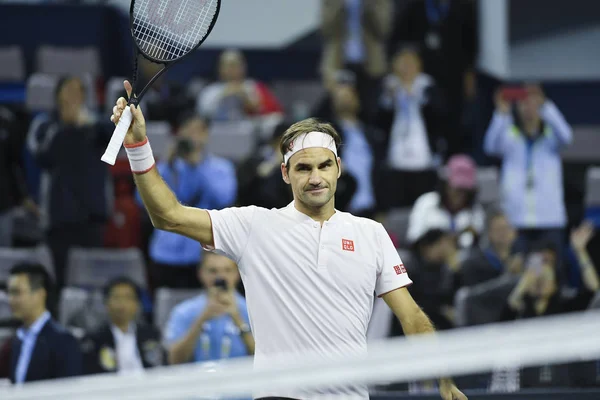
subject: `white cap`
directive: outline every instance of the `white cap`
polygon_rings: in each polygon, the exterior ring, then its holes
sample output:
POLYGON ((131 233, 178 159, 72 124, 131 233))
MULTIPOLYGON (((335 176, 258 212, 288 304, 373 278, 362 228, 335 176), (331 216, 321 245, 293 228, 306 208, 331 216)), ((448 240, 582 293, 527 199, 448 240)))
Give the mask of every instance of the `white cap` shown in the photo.
POLYGON ((305 134, 300 135, 289 144, 288 150, 284 157, 284 164, 286 164, 295 153, 307 148, 314 148, 319 147, 331 150, 337 158, 337 151, 335 142, 332 136, 322 132, 313 131, 305 134))

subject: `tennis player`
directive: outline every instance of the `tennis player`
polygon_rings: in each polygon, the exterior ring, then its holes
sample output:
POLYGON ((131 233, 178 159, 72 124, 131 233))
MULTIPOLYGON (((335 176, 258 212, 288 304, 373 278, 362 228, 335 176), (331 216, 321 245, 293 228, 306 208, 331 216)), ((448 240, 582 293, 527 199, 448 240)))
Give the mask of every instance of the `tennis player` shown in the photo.
MULTIPOLYGON (((429 319, 413 300, 406 287, 412 283, 389 237, 381 224, 334 209, 334 196, 342 165, 336 151, 341 139, 330 124, 309 119, 293 124, 282 137, 280 148, 284 158, 281 168, 283 180, 291 185, 294 201, 285 208, 270 210, 253 206, 219 210, 204 210, 181 205, 157 172, 151 148, 147 138, 142 111, 131 106, 134 121, 126 136, 124 143, 134 177, 145 206, 155 227, 187 236, 199 241, 205 248, 229 257, 238 264, 245 289, 252 331, 255 339, 255 368, 267 367, 277 360, 299 354, 315 353, 324 358, 367 354, 366 332, 373 306, 373 293, 383 298, 399 319, 406 334, 415 334, 435 331, 429 319)), ((367 386, 356 386, 307 391, 274 390, 254 395, 262 399, 369 399, 367 386)), ((467 397, 458 390, 450 379, 440 379, 439 389, 443 400, 463 400, 467 397)), ((126 99, 119 98, 110 121, 117 123, 126 105, 126 99)), ((125 90, 130 95, 132 86, 125 81, 125 90)))

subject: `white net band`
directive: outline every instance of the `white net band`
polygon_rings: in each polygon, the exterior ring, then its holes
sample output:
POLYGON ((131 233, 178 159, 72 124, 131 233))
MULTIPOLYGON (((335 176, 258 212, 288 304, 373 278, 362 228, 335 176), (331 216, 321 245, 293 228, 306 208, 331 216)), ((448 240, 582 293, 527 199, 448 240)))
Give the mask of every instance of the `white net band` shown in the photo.
POLYGON ((372 384, 393 381, 407 381, 488 371, 500 368, 523 367, 543 364, 600 359, 600 311, 575 314, 447 331, 436 334, 394 339, 370 344, 368 356, 321 361, 316 360, 314 355, 297 356, 286 362, 286 368, 275 364, 271 370, 254 371, 251 358, 224 361, 217 364, 194 364, 148 370, 145 374, 121 376, 107 375, 34 383, 12 390, 0 391, 0 398, 6 400, 29 399, 105 399, 109 398, 130 399, 199 399, 247 396, 260 390, 289 389, 305 389, 314 387, 362 383, 372 384))

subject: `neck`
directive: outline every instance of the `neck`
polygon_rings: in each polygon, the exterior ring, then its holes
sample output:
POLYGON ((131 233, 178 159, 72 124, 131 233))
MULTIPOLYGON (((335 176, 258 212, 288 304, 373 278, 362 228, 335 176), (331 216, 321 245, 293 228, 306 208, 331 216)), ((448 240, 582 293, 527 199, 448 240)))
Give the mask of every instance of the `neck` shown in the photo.
POLYGON ((525 131, 528 135, 530 137, 535 136, 531 134, 537 134, 540 126, 540 119, 541 118, 537 117, 524 121, 523 126, 523 127, 525 131))
POLYGON ((358 118, 357 117, 354 113, 348 112, 342 112, 338 113, 339 118, 341 121, 345 121, 353 123, 357 123, 358 122, 358 118))
POLYGON ((130 323, 125 321, 126 322, 113 322, 114 325, 120 330, 124 333, 127 333, 129 330, 130 323))
POLYGON ((297 210, 304 214, 308 216, 312 219, 321 223, 325 222, 335 214, 334 203, 334 197, 328 203, 320 207, 309 207, 298 201, 294 201, 294 205, 297 210))
POLYGON ((42 310, 38 310, 30 316, 30 317, 23 320, 23 324, 26 328, 30 328, 32 324, 39 319, 46 310, 44 309, 40 309, 42 310))

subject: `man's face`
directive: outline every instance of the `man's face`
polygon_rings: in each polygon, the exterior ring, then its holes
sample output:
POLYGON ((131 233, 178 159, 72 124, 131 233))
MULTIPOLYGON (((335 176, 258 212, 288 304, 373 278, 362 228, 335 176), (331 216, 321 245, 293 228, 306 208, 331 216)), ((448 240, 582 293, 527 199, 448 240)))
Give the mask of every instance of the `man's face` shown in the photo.
POLYGON ((493 247, 498 248, 507 248, 511 246, 516 238, 516 234, 515 229, 511 226, 509 222, 505 216, 497 216, 490 221, 490 225, 488 231, 488 235, 490 243, 493 247))
POLYGON ((58 107, 61 109, 72 107, 78 108, 82 107, 85 103, 85 93, 83 83, 77 78, 71 78, 66 81, 63 85, 58 94, 58 107))
POLYGON ((211 253, 204 253, 205 258, 199 271, 199 277, 201 281, 207 289, 214 287, 216 279, 221 279, 225 280, 229 289, 235 288, 239 282, 239 273, 236 264, 227 257, 211 253))
POLYGON ((108 315, 112 323, 117 324, 125 324, 134 321, 139 309, 139 301, 135 290, 131 285, 122 283, 114 286, 110 292, 106 300, 106 304, 108 315))
POLYGON ((324 148, 308 148, 298 152, 291 157, 289 161, 289 169, 282 165, 282 172, 284 181, 291 185, 293 193, 294 199, 309 208, 320 208, 333 200, 337 185, 337 180, 341 174, 339 158, 336 158, 331 150, 324 148))
POLYGON ((222 55, 220 62, 219 69, 219 74, 222 81, 227 82, 235 81, 237 82, 245 80, 246 71, 244 62, 239 54, 232 52, 227 52, 222 55))
POLYGON ((400 78, 404 80, 413 80, 421 71, 421 62, 419 56, 415 52, 406 50, 400 53, 394 58, 392 67, 395 74, 400 78))
POLYGON ((187 139, 191 140, 194 145, 195 150, 199 151, 203 150, 207 143, 209 138, 209 132, 207 124, 203 120, 199 118, 193 118, 180 127, 179 132, 179 136, 187 139))
POLYGON ((341 84, 336 87, 333 92, 333 96, 334 106, 335 110, 339 113, 350 113, 356 115, 359 110, 359 102, 358 97, 355 90, 351 85, 341 84))
POLYGON ((30 284, 28 274, 16 274, 18 275, 13 275, 9 278, 8 287, 9 305, 11 309, 13 317, 21 321, 30 319, 41 307, 44 307, 45 297, 45 290, 41 288, 32 290, 30 284))

